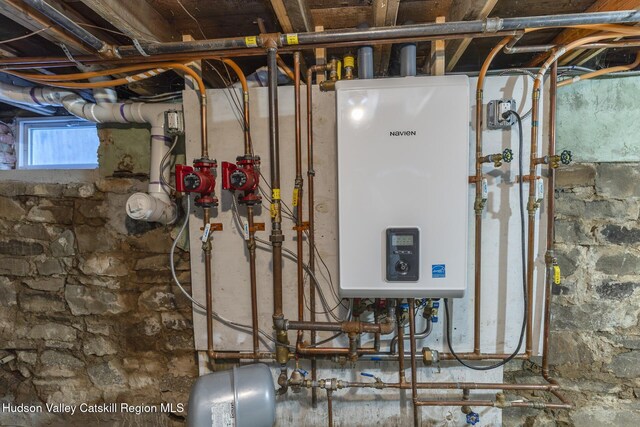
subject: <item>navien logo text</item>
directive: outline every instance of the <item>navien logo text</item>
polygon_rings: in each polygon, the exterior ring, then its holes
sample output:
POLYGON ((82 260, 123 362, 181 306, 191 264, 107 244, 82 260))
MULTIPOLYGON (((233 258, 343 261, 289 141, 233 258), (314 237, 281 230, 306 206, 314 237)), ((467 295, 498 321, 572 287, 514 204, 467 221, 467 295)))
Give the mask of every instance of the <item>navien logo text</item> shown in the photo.
POLYGON ((415 136, 417 135, 417 131, 413 131, 409 130, 410 131, 390 131, 388 135, 396 137, 401 136, 415 136))

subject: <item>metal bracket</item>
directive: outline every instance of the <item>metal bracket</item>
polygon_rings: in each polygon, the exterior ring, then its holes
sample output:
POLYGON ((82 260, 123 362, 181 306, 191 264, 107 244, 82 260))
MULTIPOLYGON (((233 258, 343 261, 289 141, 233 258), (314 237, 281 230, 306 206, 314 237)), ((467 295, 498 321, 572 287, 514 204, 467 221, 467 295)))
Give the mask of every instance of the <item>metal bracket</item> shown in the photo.
POLYGON ((534 362, 530 360, 524 360, 523 363, 523 370, 529 371, 536 374, 540 374, 542 372, 542 368, 537 364, 534 362))
MULTIPOLYGON (((223 231, 223 224, 221 223, 210 223, 210 231, 223 231)), ((204 227, 200 227, 200 231, 204 231, 204 227)))
POLYGON ((74 58, 71 53, 67 47, 64 43, 60 43, 59 45, 68 59, 79 67, 81 68, 85 68, 86 66, 74 58))
POLYGON ((304 221, 301 226, 295 226, 291 228, 295 231, 301 230, 299 231, 305 231, 309 229, 309 223, 308 221, 304 221))
POLYGON ((249 228, 249 231, 253 232, 258 231, 265 231, 265 223, 254 223, 254 227, 249 228))

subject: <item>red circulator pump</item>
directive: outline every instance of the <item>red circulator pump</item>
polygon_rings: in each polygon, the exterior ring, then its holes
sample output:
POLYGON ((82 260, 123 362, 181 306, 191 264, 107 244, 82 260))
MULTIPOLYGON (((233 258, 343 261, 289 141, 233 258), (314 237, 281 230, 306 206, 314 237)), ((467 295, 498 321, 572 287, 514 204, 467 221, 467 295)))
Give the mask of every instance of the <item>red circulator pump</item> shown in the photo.
POLYGON ((244 193, 238 196, 238 203, 248 205, 253 205, 261 202, 261 197, 258 193, 258 189, 260 173, 260 157, 247 155, 245 156, 240 156, 236 158, 236 163, 222 162, 222 188, 231 191, 238 191, 244 193))
POLYGON ((195 199, 195 204, 202 207, 214 207, 218 205, 218 200, 215 196, 215 173, 217 166, 216 160, 211 160, 207 158, 195 159, 193 167, 185 165, 176 165, 175 177, 176 179, 176 191, 184 193, 198 193, 201 195, 195 199))

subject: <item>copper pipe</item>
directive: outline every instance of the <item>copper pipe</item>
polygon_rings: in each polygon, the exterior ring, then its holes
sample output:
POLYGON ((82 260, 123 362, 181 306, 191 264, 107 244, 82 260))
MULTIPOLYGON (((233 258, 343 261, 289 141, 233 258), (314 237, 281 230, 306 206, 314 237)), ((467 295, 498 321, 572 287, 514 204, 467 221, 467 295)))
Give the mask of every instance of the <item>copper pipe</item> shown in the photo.
POLYGON ((327 331, 333 332, 356 333, 354 334, 371 333, 379 333, 385 335, 394 331, 395 327, 395 321, 393 320, 377 323, 372 323, 357 321, 329 322, 293 321, 286 321, 286 329, 291 330, 327 331))
POLYGON ((399 379, 400 383, 406 383, 406 378, 404 362, 404 327, 402 324, 402 311, 397 309, 397 318, 396 322, 398 342, 398 359, 399 379))
POLYGON ((248 85, 244 74, 241 68, 233 61, 229 59, 217 59, 230 67, 235 73, 240 81, 243 93, 243 105, 244 123, 243 127, 244 141, 244 152, 245 156, 253 156, 250 135, 250 110, 248 85))
POLYGON ((482 198, 482 185, 483 175, 482 170, 483 162, 482 127, 484 79, 491 63, 495 57, 514 37, 510 36, 501 40, 492 50, 484 62, 479 75, 477 83, 476 98, 476 141, 475 186, 476 194, 474 206, 475 216, 475 229, 474 288, 474 353, 480 354, 481 312, 482 268, 482 214, 484 207, 484 201, 482 198))
MULTIPOLYGON (((550 316, 551 307, 552 293, 551 289, 552 285, 553 267, 556 261, 555 256, 555 168, 549 168, 549 174, 547 186, 547 252, 545 256, 545 260, 547 264, 547 272, 545 286, 545 300, 542 361, 542 376, 549 384, 558 386, 558 382, 554 379, 550 377, 549 362, 549 342, 551 315, 550 316)), ((551 68, 549 132, 549 142, 548 153, 549 157, 555 155, 556 143, 557 99, 557 91, 558 87, 557 76, 557 60, 551 68)), ((551 392, 564 404, 573 406, 562 394, 555 390, 551 392)), ((637 57, 640 58, 640 52, 637 57)))
MULTIPOLYGON (((294 91, 295 113, 295 157, 296 173, 294 187, 294 202, 296 209, 297 268, 298 304, 298 321, 304 321, 304 300, 303 239, 303 216, 302 195, 303 184, 302 171, 301 117, 300 78, 300 52, 294 52, 294 91)), ((298 336, 298 343, 303 339, 303 331, 299 329, 298 336)))
POLYGON ((329 427, 333 427, 333 420, 332 399, 332 390, 328 389, 326 390, 327 394, 327 401, 328 421, 328 425, 329 427))
MULTIPOLYGON (((307 69, 306 83, 307 93, 307 166, 308 188, 308 220, 309 224, 308 231, 309 257, 308 265, 311 272, 315 274, 315 241, 314 188, 314 178, 315 174, 313 160, 313 128, 312 101, 313 73, 324 69, 324 66, 314 65, 307 69)), ((314 323, 315 319, 316 304, 315 286, 309 285, 309 301, 310 321, 314 323)), ((317 380, 317 362, 312 359, 311 368, 312 380, 317 380)), ((312 394, 312 406, 314 409, 317 405, 317 395, 312 394)), ((311 331, 311 345, 316 343, 316 335, 315 331, 311 331)))
POLYGON ((277 50, 276 46, 270 46, 267 50, 269 119, 270 175, 272 192, 271 199, 271 233, 269 239, 272 246, 273 292, 273 320, 277 343, 276 350, 278 362, 283 366, 288 360, 288 353, 287 346, 289 342, 287 333, 279 327, 279 323, 284 317, 283 311, 282 244, 284 240, 281 224, 280 165, 278 107, 278 81, 277 50))
MULTIPOLYGON (((348 356, 351 350, 349 348, 335 347, 306 347, 301 344, 296 346, 296 353, 301 355, 318 356, 348 356)), ((366 355, 377 354, 375 348, 357 348, 356 353, 359 355, 366 355)))
POLYGON ((540 115, 539 109, 542 81, 547 70, 564 54, 587 43, 600 41, 604 39, 618 37, 616 33, 605 33, 579 39, 561 47, 551 53, 540 69, 534 80, 532 102, 532 119, 530 149, 530 163, 528 180, 529 184, 529 194, 527 208, 528 212, 527 277, 528 318, 526 328, 526 354, 531 355, 533 347, 533 301, 535 244, 534 246, 536 220, 535 216, 538 206, 535 196, 535 188, 539 163, 538 152, 539 119, 540 115))
MULTIPOLYGON (((552 391, 558 389, 560 385, 554 384, 514 384, 492 383, 449 382, 439 383, 441 382, 417 382, 417 389, 436 390, 440 390, 444 389, 449 390, 465 389, 484 390, 511 390, 534 391, 552 391)), ((344 384, 343 388, 375 388, 408 389, 412 389, 412 383, 406 382, 395 383, 359 382, 348 382, 344 384)))
MULTIPOLYGON (((546 247, 547 251, 545 258, 547 269, 545 283, 545 301, 542 362, 542 370, 547 376, 549 372, 549 360, 548 356, 549 346, 550 318, 551 291, 553 271, 553 267, 555 259, 555 168, 550 167, 548 170, 547 193, 547 236, 546 247)), ((555 155, 556 139, 556 131, 558 75, 558 66, 556 61, 551 68, 550 85, 549 130, 549 137, 548 154, 549 158, 555 155)))
POLYGON ((253 351, 257 354, 259 349, 259 332, 257 294, 256 260, 256 246, 255 235, 254 212, 253 206, 249 205, 247 207, 247 214, 249 233, 249 238, 247 245, 249 253, 250 273, 251 304, 252 324, 253 351))
MULTIPOLYGON (((210 364, 214 358, 215 360, 215 354, 213 346, 213 318, 212 295, 212 283, 211 260, 211 241, 207 240, 203 245, 205 274, 205 288, 206 308, 207 344, 207 353, 209 357, 210 364)), ((208 224, 210 220, 210 207, 203 207, 203 223, 208 224)))
MULTIPOLYGON (((490 353, 479 353, 471 352, 469 353, 456 353, 460 359, 465 360, 472 360, 476 361, 485 360, 502 360, 506 359, 511 356, 510 354, 490 353)), ((450 353, 439 353, 440 360, 455 360, 455 357, 450 353)), ((514 359, 525 360, 530 357, 525 353, 515 355, 514 359)))
POLYGON ((275 360, 275 353, 269 352, 232 352, 219 351, 211 353, 209 357, 216 360, 275 360))
MULTIPOLYGON (((557 83, 558 87, 566 86, 577 82, 594 78, 599 76, 613 73, 633 70, 639 66, 640 66, 640 50, 636 55, 635 61, 630 64, 602 69, 581 75, 570 78, 557 83)), ((640 42, 638 42, 640 46, 640 42)), ((584 46, 580 47, 583 48, 584 46)))
POLYGON ((412 395, 413 409, 414 427, 420 427, 419 414, 417 388, 417 368, 416 353, 415 330, 415 304, 414 299, 409 299, 409 322, 410 340, 411 362, 411 375, 412 395))
MULTIPOLYGON (((489 400, 428 400, 426 401, 420 401, 416 402, 416 406, 470 406, 493 407, 503 408, 498 402, 489 400)), ((540 402, 506 402, 505 407, 518 407, 540 409, 571 409, 573 405, 563 404, 559 404, 540 402)))

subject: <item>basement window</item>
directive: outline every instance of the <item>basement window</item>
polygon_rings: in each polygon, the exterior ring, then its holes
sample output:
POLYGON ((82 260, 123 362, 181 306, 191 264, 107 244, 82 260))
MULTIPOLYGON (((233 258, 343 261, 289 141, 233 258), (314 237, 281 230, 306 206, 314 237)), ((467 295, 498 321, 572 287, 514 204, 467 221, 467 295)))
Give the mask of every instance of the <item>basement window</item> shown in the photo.
POLYGON ((17 157, 17 169, 94 169, 98 167, 98 153, 99 140, 95 123, 73 117, 46 117, 44 118, 21 118, 17 119, 18 140, 16 149, 17 157))

